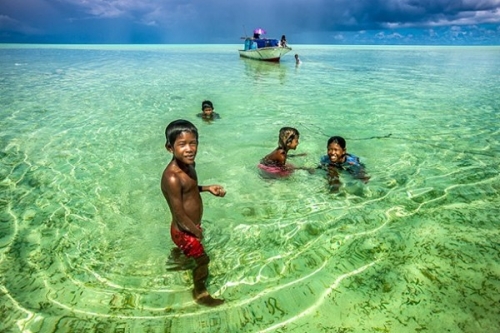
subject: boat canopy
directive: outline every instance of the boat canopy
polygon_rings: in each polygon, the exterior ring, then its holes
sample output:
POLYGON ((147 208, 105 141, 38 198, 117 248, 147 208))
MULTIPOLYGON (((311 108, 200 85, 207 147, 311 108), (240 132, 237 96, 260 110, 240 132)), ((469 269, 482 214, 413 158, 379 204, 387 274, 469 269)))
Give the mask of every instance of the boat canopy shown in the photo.
POLYGON ((245 41, 245 50, 255 49, 259 48, 270 47, 278 47, 280 42, 276 39, 255 39, 247 38, 245 41))

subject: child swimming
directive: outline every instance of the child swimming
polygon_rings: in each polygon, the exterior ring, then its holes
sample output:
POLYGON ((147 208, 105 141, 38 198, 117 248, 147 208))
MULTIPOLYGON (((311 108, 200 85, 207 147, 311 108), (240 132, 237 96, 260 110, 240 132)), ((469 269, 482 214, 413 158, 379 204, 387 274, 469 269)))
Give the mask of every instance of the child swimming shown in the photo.
POLYGON ((338 189, 341 185, 338 171, 346 171, 354 177, 361 180, 366 184, 370 178, 370 177, 366 175, 365 166, 360 161, 358 157, 352 154, 347 153, 346 148, 346 142, 344 138, 339 136, 331 136, 327 143, 327 154, 322 156, 320 160, 320 166, 318 167, 328 171, 328 177, 329 183, 334 189, 338 189))
POLYGON ((199 117, 208 122, 212 121, 216 119, 220 119, 220 115, 213 110, 215 110, 213 104, 210 100, 203 100, 201 108, 202 112, 196 115, 199 117))
POLYGON ((274 178, 286 177, 290 175, 295 168, 294 166, 286 163, 289 150, 295 150, 299 143, 299 137, 300 135, 297 129, 290 127, 284 127, 280 129, 279 134, 278 147, 263 158, 261 160, 258 166, 261 171, 263 176, 274 178))

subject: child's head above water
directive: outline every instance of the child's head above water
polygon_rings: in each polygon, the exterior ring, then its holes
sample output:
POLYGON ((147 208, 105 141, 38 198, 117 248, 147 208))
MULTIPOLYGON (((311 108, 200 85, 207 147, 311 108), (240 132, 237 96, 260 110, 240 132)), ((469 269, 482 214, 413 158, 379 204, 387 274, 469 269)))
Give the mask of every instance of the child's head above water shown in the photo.
POLYGON ((190 122, 186 120, 180 119, 171 122, 166 128, 165 132, 166 140, 166 146, 173 146, 178 136, 184 132, 188 132, 195 135, 196 140, 198 140, 198 132, 196 127, 190 122))
POLYGON ((212 102, 208 100, 204 100, 201 107, 202 113, 204 117, 209 117, 212 115, 214 108, 213 104, 212 102))
POLYGON ((279 136, 278 146, 281 148, 286 149, 295 149, 298 144, 298 140, 300 135, 297 129, 290 127, 284 127, 280 129, 279 136), (297 140, 295 147, 290 146, 295 139, 297 140))
POLYGON ((202 111, 206 108, 210 108, 213 109, 214 107, 213 108, 213 104, 212 102, 208 100, 204 100, 201 107, 202 111))
POLYGON ((330 144, 334 143, 338 144, 342 149, 345 149, 346 147, 346 142, 344 138, 339 136, 333 136, 331 137, 330 137, 327 143, 327 148, 330 144))
POLYGON ((345 161, 346 147, 346 142, 344 138, 339 136, 333 136, 331 137, 330 137, 327 143, 327 154, 329 157, 331 162, 336 163, 342 163, 345 161))

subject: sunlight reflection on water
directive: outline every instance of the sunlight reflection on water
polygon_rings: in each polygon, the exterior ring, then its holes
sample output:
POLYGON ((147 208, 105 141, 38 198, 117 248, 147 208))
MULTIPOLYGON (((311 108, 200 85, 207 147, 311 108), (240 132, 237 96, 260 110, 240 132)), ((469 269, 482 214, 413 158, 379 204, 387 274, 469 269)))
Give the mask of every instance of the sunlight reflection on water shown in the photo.
MULTIPOLYGON (((226 64, 223 70, 202 56, 211 49, 194 50, 181 47, 144 50, 42 48, 34 57, 28 50, 0 49, 2 101, 0 229, 1 330, 41 332, 157 332, 326 332, 448 330, 454 332, 496 331, 500 326, 494 309, 498 299, 498 234, 499 192, 498 157, 500 137, 497 124, 499 83, 497 50, 476 69, 462 67, 448 49, 347 48, 302 46, 300 70, 290 58, 273 65, 238 60, 236 48, 221 45, 214 55, 226 64), (192 302, 190 264, 179 265, 172 258, 168 210, 159 189, 159 178, 170 157, 164 147, 164 128, 169 121, 181 117, 193 121, 201 131, 197 167, 200 184, 222 183, 229 193, 222 199, 203 194, 205 245, 211 258, 209 291, 227 302, 219 308, 203 308, 192 302), (363 158, 372 179, 365 185, 343 174, 341 191, 331 193, 321 169, 312 174, 300 169, 287 179, 261 179, 256 166, 260 158, 276 147, 278 129, 283 126, 296 126, 301 134, 297 152, 308 155, 289 159, 294 165, 315 167, 330 135, 340 134, 347 138, 349 151, 363 158), (213 123, 204 123, 195 116, 203 99, 210 98, 223 118, 213 123)), ((483 48, 476 55, 485 58, 483 48)))

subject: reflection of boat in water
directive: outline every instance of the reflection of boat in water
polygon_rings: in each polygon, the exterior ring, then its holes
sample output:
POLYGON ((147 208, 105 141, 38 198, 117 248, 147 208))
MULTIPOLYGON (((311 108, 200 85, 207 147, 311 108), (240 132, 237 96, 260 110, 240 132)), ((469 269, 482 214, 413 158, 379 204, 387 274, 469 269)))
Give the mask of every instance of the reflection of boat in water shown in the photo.
POLYGON ((277 39, 273 39, 261 38, 260 35, 266 32, 261 28, 254 30, 254 37, 246 37, 244 43, 244 49, 239 51, 240 57, 243 57, 256 60, 275 62, 279 62, 282 56, 291 51, 291 47, 285 46, 280 45, 280 43, 277 39))
POLYGON ((250 59, 244 58, 240 58, 244 65, 246 74, 256 80, 262 80, 278 78, 282 82, 286 77, 288 67, 276 62, 259 61, 255 61, 250 59))

